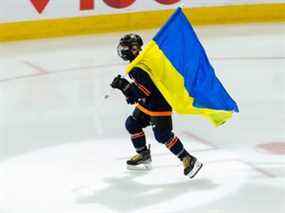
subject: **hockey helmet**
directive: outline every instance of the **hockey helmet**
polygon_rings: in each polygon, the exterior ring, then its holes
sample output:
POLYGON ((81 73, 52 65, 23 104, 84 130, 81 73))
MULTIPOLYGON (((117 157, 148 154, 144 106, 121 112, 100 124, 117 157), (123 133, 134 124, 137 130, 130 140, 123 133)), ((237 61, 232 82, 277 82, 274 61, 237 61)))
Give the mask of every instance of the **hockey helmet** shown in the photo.
POLYGON ((138 50, 138 52, 140 51, 142 46, 143 46, 143 42, 142 38, 139 35, 131 33, 126 35, 125 35, 121 38, 117 47, 117 52, 120 57, 124 60, 127 61, 131 61, 135 59, 137 55, 134 55, 132 51, 134 50, 138 50))

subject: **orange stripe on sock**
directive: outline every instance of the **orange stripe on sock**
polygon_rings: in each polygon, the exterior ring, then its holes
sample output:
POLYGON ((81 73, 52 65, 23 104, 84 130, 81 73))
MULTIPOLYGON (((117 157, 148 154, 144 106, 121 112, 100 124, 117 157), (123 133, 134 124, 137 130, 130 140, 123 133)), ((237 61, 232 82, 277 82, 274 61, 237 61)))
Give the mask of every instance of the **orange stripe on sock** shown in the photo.
POLYGON ((169 150, 170 149, 178 142, 178 138, 176 137, 174 137, 170 142, 166 144, 166 146, 169 150))
POLYGON ((139 132, 141 133, 136 133, 131 135, 131 138, 134 139, 139 138, 145 136, 143 132, 139 132))

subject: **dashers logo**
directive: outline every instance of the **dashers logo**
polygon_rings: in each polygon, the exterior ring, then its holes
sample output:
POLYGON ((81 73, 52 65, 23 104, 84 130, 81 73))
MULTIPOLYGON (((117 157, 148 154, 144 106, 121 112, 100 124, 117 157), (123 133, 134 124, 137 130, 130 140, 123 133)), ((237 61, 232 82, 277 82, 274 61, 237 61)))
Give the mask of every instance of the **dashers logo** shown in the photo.
MULTIPOLYGON (((102 0, 107 6, 118 9, 126 8, 130 6, 136 2, 136 0, 102 0)), ((48 4, 49 4, 50 0, 30 0, 33 6, 40 15, 43 11, 44 11, 48 4)), ((79 0, 80 10, 91 10, 95 9, 97 0, 79 0)), ((164 5, 169 5, 174 4, 178 2, 180 2, 180 0, 152 0, 164 5)))

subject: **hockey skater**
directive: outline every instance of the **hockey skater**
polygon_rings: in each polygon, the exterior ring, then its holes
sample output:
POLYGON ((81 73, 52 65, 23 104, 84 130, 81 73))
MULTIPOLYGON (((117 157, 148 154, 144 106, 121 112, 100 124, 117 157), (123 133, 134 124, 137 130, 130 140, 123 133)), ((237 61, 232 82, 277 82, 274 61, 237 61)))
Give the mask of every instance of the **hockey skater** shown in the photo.
MULTIPOLYGON (((165 145, 168 149, 182 161, 184 169, 184 175, 193 178, 202 167, 202 163, 197 160, 193 155, 189 154, 178 137, 173 133, 172 120, 172 109, 146 72, 142 69, 138 67, 135 67, 128 73, 132 83, 119 75, 115 77, 111 84, 111 88, 119 89, 125 96, 128 104, 135 104, 135 109, 132 114, 126 120, 125 125, 130 135, 132 143, 137 153, 126 162, 129 170, 142 164, 146 168, 151 168, 151 157, 150 146, 147 148, 145 134, 143 130, 146 127, 151 126, 156 140, 160 143, 165 145)), ((143 41, 139 35, 135 34, 127 34, 120 39, 117 49, 118 54, 123 60, 131 62, 137 57, 142 49, 143 41)))

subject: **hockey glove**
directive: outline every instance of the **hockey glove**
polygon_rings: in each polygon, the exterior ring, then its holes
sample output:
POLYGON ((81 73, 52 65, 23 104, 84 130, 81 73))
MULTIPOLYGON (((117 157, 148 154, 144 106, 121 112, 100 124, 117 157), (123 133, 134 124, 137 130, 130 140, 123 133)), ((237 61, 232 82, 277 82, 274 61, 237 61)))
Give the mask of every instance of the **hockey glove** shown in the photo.
POLYGON ((118 76, 114 78, 113 82, 111 83, 111 87, 117 89, 121 90, 124 95, 125 95, 127 103, 129 104, 133 104, 137 102, 137 101, 141 99, 140 94, 135 84, 132 83, 132 84, 127 81, 127 80, 123 78, 119 75, 118 76))
POLYGON ((111 87, 117 89, 121 90, 123 93, 127 90, 130 85, 130 83, 125 79, 120 76, 122 75, 117 75, 119 76, 115 77, 111 84, 111 87))

